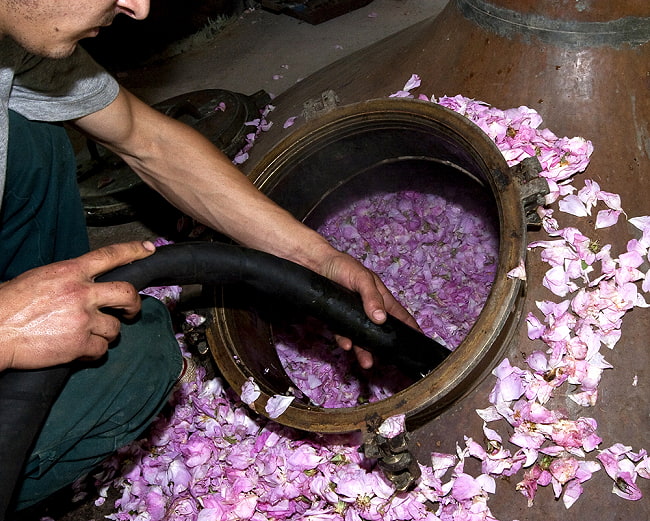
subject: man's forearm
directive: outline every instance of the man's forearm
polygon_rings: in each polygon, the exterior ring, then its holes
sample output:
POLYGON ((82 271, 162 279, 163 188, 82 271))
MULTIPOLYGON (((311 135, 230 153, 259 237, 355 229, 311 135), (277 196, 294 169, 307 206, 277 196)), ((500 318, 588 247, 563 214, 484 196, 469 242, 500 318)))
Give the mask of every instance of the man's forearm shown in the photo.
POLYGON ((126 99, 117 99, 116 115, 104 114, 94 122, 89 116, 80 127, 121 156, 142 179, 183 212, 203 223, 231 237, 239 243, 289 259, 314 269, 326 253, 332 253, 329 244, 317 234, 299 222, 257 190, 247 177, 233 165, 229 158, 197 131, 152 109, 127 93, 123 93, 126 99), (116 134, 103 130, 113 119, 119 120, 124 113, 128 114, 134 126, 125 136, 118 134, 114 143, 108 140, 116 134))

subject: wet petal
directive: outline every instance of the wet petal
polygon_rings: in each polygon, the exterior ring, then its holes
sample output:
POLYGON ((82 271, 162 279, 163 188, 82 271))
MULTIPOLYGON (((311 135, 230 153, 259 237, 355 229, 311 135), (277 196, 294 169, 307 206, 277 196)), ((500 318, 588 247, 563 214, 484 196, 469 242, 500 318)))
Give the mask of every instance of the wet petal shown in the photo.
POLYGON ((507 277, 510 278, 518 279, 522 280, 526 280, 526 272, 524 260, 520 260, 519 265, 514 268, 507 273, 507 277))
POLYGON ((295 398, 294 396, 275 395, 270 398, 265 406, 265 409, 268 414, 270 418, 277 418, 286 411, 295 398))
POLYGON ((405 432, 405 417, 404 413, 399 415, 395 415, 388 418, 380 425, 378 429, 378 433, 382 436, 388 439, 394 438, 394 437, 405 432))
POLYGON ((563 503, 566 509, 569 509, 579 498, 583 491, 583 487, 578 480, 573 480, 568 482, 564 489, 564 492, 562 498, 563 503))
POLYGON ((283 125, 283 128, 287 128, 293 126, 297 118, 297 116, 292 116, 287 119, 283 125))
POLYGON ((609 209, 607 210, 602 210, 598 212, 596 220, 595 228, 600 229, 610 227, 616 224, 622 211, 609 209))
POLYGON ((590 213, 583 202, 577 195, 569 195, 560 200, 558 204, 561 211, 580 217, 585 217, 590 215, 590 213))
POLYGON ((242 386, 241 393, 241 397, 242 401, 250 406, 252 406, 259 396, 260 396, 261 392, 259 387, 252 377, 249 377, 246 381, 242 386))

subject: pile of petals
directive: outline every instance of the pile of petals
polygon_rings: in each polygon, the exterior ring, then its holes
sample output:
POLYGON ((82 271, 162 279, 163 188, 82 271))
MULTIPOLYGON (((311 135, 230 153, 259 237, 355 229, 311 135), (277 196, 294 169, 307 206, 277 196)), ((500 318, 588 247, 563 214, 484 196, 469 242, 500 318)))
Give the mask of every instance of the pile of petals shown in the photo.
POLYGON ((391 292, 413 315, 425 334, 439 338, 452 349, 456 348, 466 336, 484 305, 494 279, 499 244, 496 217, 490 209, 491 199, 482 195, 480 187, 462 183, 441 183, 436 186, 436 193, 425 193, 410 191, 377 194, 361 199, 327 219, 317 231, 339 250, 349 253, 380 276, 391 292))
MULTIPOLYGON (((201 373, 176 396, 176 406, 171 417, 158 420, 149 437, 124 449, 105 466, 118 476, 112 484, 123 491, 111 519, 120 520, 328 520, 495 520, 488 506, 489 496, 496 493, 496 477, 506 477, 499 486, 514 483, 532 506, 538 487, 550 486, 568 509, 579 498, 584 483, 599 469, 611 476, 613 492, 624 499, 637 500, 642 496, 636 481, 650 478, 650 461, 646 450, 628 446, 623 442, 602 448, 595 421, 587 416, 572 418, 550 406, 557 388, 572 385, 574 401, 586 408, 597 403, 600 374, 609 366, 599 349, 616 346, 625 312, 646 305, 641 292, 648 290, 650 276, 642 271, 650 245, 650 216, 626 217, 615 195, 606 192, 589 180, 578 190, 571 184, 572 176, 586 168, 592 149, 590 142, 580 138, 558 138, 548 130, 539 130, 540 116, 526 106, 504 111, 461 96, 434 99, 421 95, 417 98, 439 103, 470 118, 493 139, 511 165, 533 154, 540 159, 551 190, 547 203, 558 202, 557 208, 539 208, 549 240, 530 245, 530 255, 537 254, 550 265, 544 281, 527 281, 549 287, 549 300, 538 302, 536 310, 529 310, 526 323, 531 341, 543 347, 530 353, 523 368, 504 360, 493 370, 495 384, 476 420, 483 421, 484 440, 458 440, 456 455, 433 452, 414 491, 397 493, 370 461, 361 458, 356 441, 303 435, 253 415, 218 379, 206 381, 201 373), (639 231, 640 238, 630 238, 625 252, 615 255, 610 245, 601 245, 576 228, 563 228, 555 210, 590 214, 596 208, 604 212, 598 226, 615 226, 621 214, 639 231), (465 463, 471 458, 481 461, 481 474, 474 476, 466 472, 465 463)), ((417 97, 412 93, 420 84, 415 74, 396 96, 417 97)), ((523 266, 513 267, 523 279, 523 266)))
MULTIPOLYGON (((283 427, 274 422, 253 417, 247 407, 235 398, 219 379, 205 380, 203 370, 199 369, 196 382, 186 384, 175 396, 174 411, 170 418, 161 418, 156 421, 147 439, 124 448, 105 466, 119 470, 119 477, 112 484, 122 489, 122 496, 116 503, 118 512, 107 517, 114 520, 143 519, 154 521, 168 519, 210 521, 215 520, 391 520, 418 519, 435 521, 439 518, 427 509, 427 500, 436 500, 445 491, 440 475, 456 461, 448 458, 438 469, 425 470, 425 477, 414 492, 397 494, 390 483, 358 449, 360 440, 347 436, 305 434, 283 427)), ((456 485, 452 495, 458 495, 460 486, 456 485)))
MULTIPOLYGON (((647 275, 638 269, 649 259, 650 218, 646 216, 627 219, 641 234, 641 239, 630 238, 625 251, 615 257, 610 245, 602 245, 574 227, 562 227, 552 208, 538 209, 550 240, 530 243, 529 250, 541 250, 541 260, 551 265, 541 283, 562 301, 556 302, 549 300, 536 303, 542 320, 531 311, 527 315, 528 337, 545 343, 545 349, 533 351, 526 360, 527 368, 512 367, 506 358, 494 371, 496 383, 489 397, 491 406, 477 412, 486 423, 484 428, 487 449, 466 438, 472 454, 482 461, 484 474, 509 476, 525 467, 524 478, 516 486, 532 505, 538 487, 550 485, 568 509, 582 494, 582 485, 602 464, 613 481, 612 492, 631 501, 640 499, 641 493, 636 478, 650 478, 650 462, 646 448, 637 449, 619 443, 610 448, 598 449, 602 441, 598 435, 596 421, 590 417, 568 418, 565 414, 547 407, 556 389, 563 385, 573 385, 578 390, 568 396, 578 404, 587 407, 596 405, 601 372, 611 366, 600 351, 602 346, 613 349, 620 337, 623 315, 634 308, 648 306, 642 294, 650 289, 647 275), (486 424, 495 421, 508 422, 509 442, 517 449, 513 454, 503 447, 502 437, 486 424)), ((587 179, 579 190, 571 182, 573 176, 587 167, 593 146, 583 138, 559 138, 548 130, 536 130, 542 120, 536 112, 526 107, 503 111, 474 100, 458 96, 439 98, 438 103, 467 116, 494 140, 510 165, 530 156, 537 156, 543 167, 541 174, 551 187, 546 203, 557 202, 558 210, 578 217, 588 217, 597 208, 594 230, 614 226, 623 212, 619 195, 601 190, 597 182, 587 179)), ((397 96, 413 97, 411 91, 419 86, 420 79, 414 74, 397 96)))
MULTIPOLYGON (((337 249, 348 253, 379 275, 393 295, 409 310, 425 333, 453 349, 461 343, 476 320, 487 298, 495 275, 498 252, 498 233, 496 219, 481 186, 458 182, 457 178, 445 180, 441 177, 433 193, 413 191, 382 192, 359 198, 329 217, 316 229, 337 249)), ((332 334, 317 324, 295 325, 283 334, 276 333, 278 354, 287 374, 301 391, 315 404, 325 407, 348 407, 385 398, 413 383, 393 367, 377 362, 372 370, 360 372, 353 356, 337 347, 332 334)))
POLYGON ((250 150, 261 133, 269 130, 273 123, 266 119, 271 111, 273 111, 275 107, 272 105, 268 105, 261 110, 260 117, 244 123, 247 126, 253 127, 251 132, 247 133, 245 137, 246 143, 242 149, 238 151, 238 152, 233 159, 233 163, 237 165, 242 164, 248 160, 250 150))
POLYGON ((329 329, 316 319, 309 318, 300 323, 274 325, 274 337, 279 359, 285 371, 296 387, 296 394, 306 396, 314 405, 326 408, 351 407, 365 403, 371 403, 386 398, 411 385, 414 382, 395 367, 376 360, 372 368, 366 371, 360 368, 353 354, 338 347, 333 334, 329 329))

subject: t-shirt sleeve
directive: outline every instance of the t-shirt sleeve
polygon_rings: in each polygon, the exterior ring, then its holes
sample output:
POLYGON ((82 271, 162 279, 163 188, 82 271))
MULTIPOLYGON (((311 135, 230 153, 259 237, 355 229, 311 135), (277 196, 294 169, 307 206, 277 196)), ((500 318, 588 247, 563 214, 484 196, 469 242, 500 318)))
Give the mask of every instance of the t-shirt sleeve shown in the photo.
POLYGON ((63 59, 53 59, 29 57, 16 72, 9 102, 9 108, 32 120, 49 121, 64 121, 84 116, 106 107, 117 97, 119 86, 114 78, 91 58, 83 48, 79 47, 70 57, 63 59))

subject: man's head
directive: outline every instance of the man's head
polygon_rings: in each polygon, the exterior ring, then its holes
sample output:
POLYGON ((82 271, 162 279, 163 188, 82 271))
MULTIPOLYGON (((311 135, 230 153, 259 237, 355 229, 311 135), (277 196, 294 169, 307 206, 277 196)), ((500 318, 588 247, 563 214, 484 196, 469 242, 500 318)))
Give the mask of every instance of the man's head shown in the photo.
POLYGON ((149 0, 0 0, 0 37, 10 37, 30 52, 39 55, 54 58, 62 58, 70 55, 76 47, 79 40, 97 35, 101 26, 109 26, 117 14, 124 14, 136 19, 145 19, 149 12, 149 0))

